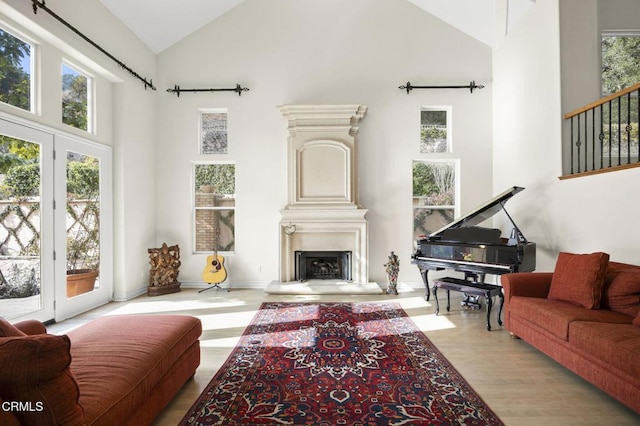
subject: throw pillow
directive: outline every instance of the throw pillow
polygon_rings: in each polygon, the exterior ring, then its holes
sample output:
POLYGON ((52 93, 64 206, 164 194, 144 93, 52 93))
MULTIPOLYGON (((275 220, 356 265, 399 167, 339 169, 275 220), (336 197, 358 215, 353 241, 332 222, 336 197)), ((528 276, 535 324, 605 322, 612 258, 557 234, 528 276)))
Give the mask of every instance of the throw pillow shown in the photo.
POLYGON ((71 361, 69 337, 45 334, 33 336, 11 337, 0 339, 0 397, 5 401, 15 401, 23 404, 23 409, 12 412, 21 424, 32 425, 59 424, 82 425, 84 414, 82 408, 78 403, 79 391, 77 384, 69 368, 71 361))
POLYGON ((605 281, 601 307, 605 309, 610 309, 634 317, 640 312, 640 271, 630 271, 608 272, 605 281))
POLYGON ((7 321, 4 318, 0 318, 0 337, 23 336, 27 335, 7 321))
POLYGON ((557 260, 550 287, 548 298, 567 302, 590 309, 599 309, 603 285, 609 258, 608 254, 600 252, 589 254, 577 254, 561 252, 557 260))

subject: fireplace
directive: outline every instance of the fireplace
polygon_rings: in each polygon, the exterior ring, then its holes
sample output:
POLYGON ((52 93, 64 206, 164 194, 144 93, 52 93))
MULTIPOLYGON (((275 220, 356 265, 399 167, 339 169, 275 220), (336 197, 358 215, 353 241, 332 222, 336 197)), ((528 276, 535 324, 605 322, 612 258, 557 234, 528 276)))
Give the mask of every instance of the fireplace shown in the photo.
POLYGON ((351 251, 295 251, 295 274, 296 280, 300 282, 313 279, 351 281, 351 251))
POLYGON ((279 108, 288 122, 289 137, 287 141, 288 187, 288 205, 281 211, 280 232, 280 282, 284 283, 304 280, 321 279, 324 283, 350 281, 356 284, 368 283, 368 228, 365 216, 367 211, 358 204, 357 165, 357 152, 359 123, 367 111, 367 107, 362 105, 284 105, 279 108), (314 257, 319 270, 315 271, 309 258, 314 257))

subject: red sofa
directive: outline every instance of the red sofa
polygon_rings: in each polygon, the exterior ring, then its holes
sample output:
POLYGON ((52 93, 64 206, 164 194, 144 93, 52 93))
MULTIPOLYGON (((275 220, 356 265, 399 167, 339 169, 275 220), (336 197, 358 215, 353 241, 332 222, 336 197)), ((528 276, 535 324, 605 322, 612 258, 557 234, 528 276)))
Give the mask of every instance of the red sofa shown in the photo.
POLYGON ((603 253, 579 254, 561 253, 553 273, 536 272, 508 274, 501 277, 505 298, 505 328, 515 337, 522 339, 640 414, 640 266, 608 261, 608 255, 603 253))
POLYGON ((0 425, 149 425, 181 388, 194 374, 200 362, 199 338, 202 331, 200 319, 183 315, 125 315, 101 317, 63 335, 46 334, 45 326, 36 321, 27 321, 13 325, 0 318, 0 425))

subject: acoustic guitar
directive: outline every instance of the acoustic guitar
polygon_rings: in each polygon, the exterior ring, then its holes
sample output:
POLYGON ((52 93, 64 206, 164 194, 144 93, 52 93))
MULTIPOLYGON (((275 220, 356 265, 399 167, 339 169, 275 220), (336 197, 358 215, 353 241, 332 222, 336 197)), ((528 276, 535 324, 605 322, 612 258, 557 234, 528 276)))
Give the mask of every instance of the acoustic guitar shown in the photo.
POLYGON ((207 256, 206 265, 202 273, 202 280, 205 282, 214 286, 211 288, 222 288, 218 285, 227 279, 227 272, 224 266, 224 257, 218 254, 218 241, 220 230, 216 227, 214 245, 215 249, 214 254, 207 256))

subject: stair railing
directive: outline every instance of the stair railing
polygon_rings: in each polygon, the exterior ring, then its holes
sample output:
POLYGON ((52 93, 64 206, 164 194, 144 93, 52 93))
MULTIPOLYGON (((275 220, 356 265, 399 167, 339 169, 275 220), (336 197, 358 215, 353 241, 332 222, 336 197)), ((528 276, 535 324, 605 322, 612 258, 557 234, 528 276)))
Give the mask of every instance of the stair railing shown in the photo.
POLYGON ((570 132, 570 145, 569 164, 563 172, 561 179, 575 177, 636 167, 640 167, 639 148, 640 96, 640 83, 632 86, 564 115, 564 119, 569 120, 570 132))

